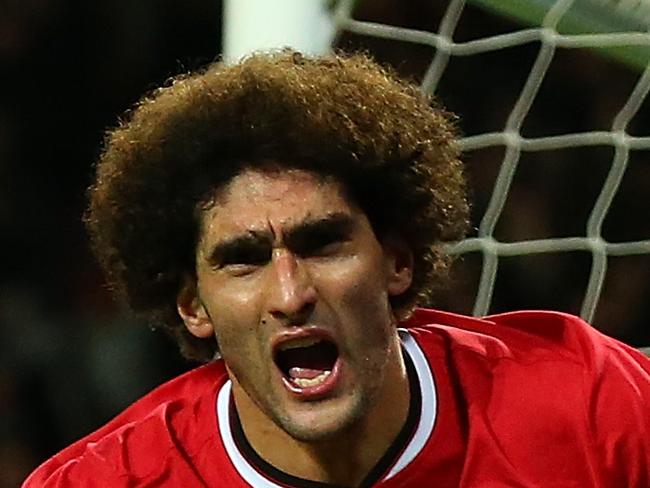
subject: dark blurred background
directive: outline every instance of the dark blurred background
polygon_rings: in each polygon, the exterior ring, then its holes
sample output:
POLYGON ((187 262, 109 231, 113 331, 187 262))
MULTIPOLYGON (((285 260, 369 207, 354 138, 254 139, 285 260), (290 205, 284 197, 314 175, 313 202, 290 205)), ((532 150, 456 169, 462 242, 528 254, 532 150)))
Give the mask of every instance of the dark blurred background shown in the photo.
POLYGON ((85 189, 91 181, 92 165, 99 152, 105 128, 115 125, 118 117, 144 94, 171 76, 205 64, 221 53, 221 2, 212 0, 122 0, 102 1, 62 0, 0 0, 0 225, 2 240, 0 271, 0 487, 17 487, 29 470, 69 442, 98 426, 142 393, 190 366, 182 361, 171 341, 134 320, 114 303, 104 287, 100 271, 90 255, 81 219, 85 204, 85 189))
MULTIPOLYGON (((104 133, 142 95, 174 75, 203 65, 221 55, 221 1, 212 0, 123 0, 84 2, 80 0, 0 0, 0 225, 2 240, 0 265, 0 487, 16 487, 31 469, 62 447, 100 425, 141 394, 192 365, 182 360, 170 340, 136 320, 112 301, 89 250, 81 219, 85 204, 85 188, 89 185, 104 133)), ((494 237, 503 241, 584 235, 586 219, 609 168, 613 150, 605 146, 525 154, 494 237)), ((522 132, 531 136, 610 128, 613 117, 627 98, 640 74, 592 52, 558 52, 522 132)), ((460 128, 466 136, 502 128, 540 46, 531 44, 475 57, 452 58, 437 92, 445 104, 461 115, 460 128)), ((586 253, 534 255, 501 259, 492 312, 522 308, 550 308, 579 313, 592 257, 586 253)), ((600 329, 635 346, 648 345, 650 257, 640 256, 612 258, 595 324, 600 329)), ((611 241, 650 239, 650 169, 644 152, 633 152, 630 166, 604 226, 605 237, 611 241)), ((377 0, 359 2, 354 17, 435 32, 448 2, 377 0)), ((402 74, 418 82, 433 57, 433 48, 343 33, 338 42, 340 48, 369 50, 382 62, 390 63, 402 74)), ((489 148, 466 154, 476 226, 486 206, 504 150, 489 148)), ((459 262, 455 288, 434 305, 465 313, 471 312, 481 264, 480 255, 466 255, 459 262)), ((460 41, 519 29, 516 24, 467 6, 454 37, 460 41)), ((635 135, 648 135, 648 111, 645 105, 629 130, 635 135)))

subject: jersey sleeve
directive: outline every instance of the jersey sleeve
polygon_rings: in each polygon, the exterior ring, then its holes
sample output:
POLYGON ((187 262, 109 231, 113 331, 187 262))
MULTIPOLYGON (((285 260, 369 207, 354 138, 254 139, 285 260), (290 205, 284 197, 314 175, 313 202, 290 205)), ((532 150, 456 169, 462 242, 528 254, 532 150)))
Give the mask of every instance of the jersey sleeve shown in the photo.
POLYGON ((190 431, 189 439, 198 439, 197 445, 202 446, 212 439, 209 435, 203 437, 210 423, 206 422, 203 415, 200 421, 189 424, 184 420, 180 421, 174 417, 179 409, 174 403, 160 405, 146 418, 140 421, 125 425, 96 442, 88 442, 82 452, 57 467, 45 476, 36 474, 24 483, 23 488, 79 488, 96 487, 128 488, 136 486, 206 486, 195 468, 195 460, 178 438, 179 430, 190 431))
POLYGON ((594 356, 593 369, 587 373, 587 413, 596 450, 599 454, 603 486, 624 486, 630 488, 650 488, 650 360, 639 351, 608 338, 601 346, 594 356))
POLYGON ((70 461, 60 467, 45 479, 31 479, 23 487, 54 488, 101 488, 105 487, 118 488, 131 488, 137 486, 188 486, 200 488, 208 487, 195 471, 192 466, 179 456, 159 458, 152 456, 158 463, 157 467, 142 475, 133 473, 125 469, 117 469, 103 457, 102 453, 91 449, 81 457, 70 461))
POLYGON ((202 475, 197 471, 196 464, 202 462, 209 446, 215 445, 217 438, 214 405, 216 392, 227 379, 222 362, 215 362, 195 369, 160 386, 136 402, 108 423, 71 445, 42 464, 23 483, 22 488, 120 487, 147 486, 205 486, 202 475))
POLYGON ((73 459, 60 466, 46 477, 42 476, 41 474, 33 475, 24 483, 23 488, 62 488, 83 487, 93 488, 101 486, 114 486, 118 488, 124 485, 119 482, 115 473, 105 464, 95 457, 87 456, 82 459, 73 459))

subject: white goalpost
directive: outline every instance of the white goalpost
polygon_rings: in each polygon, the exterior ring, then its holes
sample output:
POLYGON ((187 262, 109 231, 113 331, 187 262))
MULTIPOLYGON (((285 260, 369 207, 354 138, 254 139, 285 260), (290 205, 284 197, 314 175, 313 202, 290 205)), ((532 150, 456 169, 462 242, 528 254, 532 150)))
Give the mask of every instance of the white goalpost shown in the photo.
POLYGON ((223 15, 223 53, 225 61, 234 61, 249 53, 258 50, 276 49, 288 46, 309 54, 323 54, 329 50, 333 39, 335 27, 328 8, 328 2, 321 0, 224 0, 223 15))

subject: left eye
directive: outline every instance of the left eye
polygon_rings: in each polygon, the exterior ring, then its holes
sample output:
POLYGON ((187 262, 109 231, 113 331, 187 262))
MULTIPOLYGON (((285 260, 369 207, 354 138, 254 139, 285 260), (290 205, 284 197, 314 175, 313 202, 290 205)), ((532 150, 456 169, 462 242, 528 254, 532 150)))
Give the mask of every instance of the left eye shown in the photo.
POLYGON ((333 238, 323 239, 309 243, 303 247, 302 251, 300 254, 306 257, 328 256, 336 253, 344 243, 344 239, 337 237, 331 237, 333 238))

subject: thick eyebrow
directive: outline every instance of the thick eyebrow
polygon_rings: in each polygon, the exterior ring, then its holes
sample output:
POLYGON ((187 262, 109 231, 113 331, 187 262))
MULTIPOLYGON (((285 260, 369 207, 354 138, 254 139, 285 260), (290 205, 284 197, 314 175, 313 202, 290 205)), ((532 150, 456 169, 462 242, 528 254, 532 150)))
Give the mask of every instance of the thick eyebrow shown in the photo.
POLYGON ((216 266, 228 261, 246 256, 258 256, 268 254, 270 259, 272 247, 272 236, 267 232, 249 231, 244 234, 225 239, 215 244, 210 251, 207 258, 208 265, 216 266))
POLYGON ((308 252, 332 241, 346 238, 352 231, 355 221, 348 213, 336 212, 321 218, 312 219, 308 219, 292 227, 285 232, 284 237, 285 243, 289 248, 295 252, 308 252))

